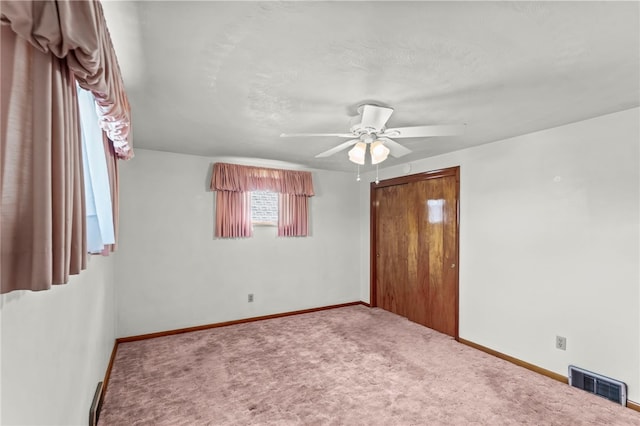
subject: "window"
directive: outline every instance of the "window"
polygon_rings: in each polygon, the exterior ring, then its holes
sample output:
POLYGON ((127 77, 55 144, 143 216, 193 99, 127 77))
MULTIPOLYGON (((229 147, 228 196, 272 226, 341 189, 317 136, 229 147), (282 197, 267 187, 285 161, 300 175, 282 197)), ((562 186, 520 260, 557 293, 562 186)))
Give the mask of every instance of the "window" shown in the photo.
POLYGON ((277 226, 278 222, 278 193, 267 191, 253 191, 251 194, 251 220, 253 225, 277 226))
POLYGON ((103 140, 103 132, 99 125, 99 119, 97 115, 94 97, 92 93, 77 86, 78 99, 81 130, 85 195, 87 243, 87 249, 89 253, 101 253, 107 244, 115 244, 115 236, 110 185, 103 140))
MULTIPOLYGON (((267 191, 273 193, 269 195, 256 196, 261 199, 269 197, 273 206, 277 201, 277 206, 265 210, 271 212, 269 222, 275 221, 278 228, 278 236, 289 237, 305 237, 309 235, 308 223, 309 207, 308 199, 314 195, 311 172, 274 169, 215 162, 211 182, 211 189, 216 191, 216 215, 215 236, 219 238, 244 238, 251 237, 253 225, 251 202, 253 193, 267 191)), ((261 203, 256 200, 256 211, 261 211, 258 207, 261 203)))

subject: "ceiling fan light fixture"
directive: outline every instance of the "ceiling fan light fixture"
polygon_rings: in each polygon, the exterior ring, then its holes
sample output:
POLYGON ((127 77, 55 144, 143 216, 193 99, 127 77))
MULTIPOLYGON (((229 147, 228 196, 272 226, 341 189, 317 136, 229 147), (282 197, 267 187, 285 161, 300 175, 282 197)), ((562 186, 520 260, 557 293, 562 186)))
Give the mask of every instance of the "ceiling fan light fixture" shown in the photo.
POLYGON ((387 127, 387 122, 393 112, 392 108, 371 104, 363 104, 358 107, 359 115, 350 120, 351 128, 349 133, 315 133, 281 134, 281 137, 336 137, 352 139, 337 145, 315 156, 317 158, 325 158, 358 144, 349 151, 349 161, 359 165, 365 165, 367 145, 371 145, 370 149, 372 164, 376 165, 386 160, 389 154, 397 158, 410 154, 411 150, 396 142, 394 138, 424 138, 440 136, 451 136, 463 134, 464 126, 456 125, 425 125, 391 128, 387 127))
POLYGON ((365 142, 358 142, 348 153, 350 161, 356 164, 363 165, 365 164, 366 146, 365 142))
POLYGON ((381 140, 377 140, 370 145, 370 149, 372 164, 378 164, 386 160, 390 152, 389 148, 386 147, 381 140))

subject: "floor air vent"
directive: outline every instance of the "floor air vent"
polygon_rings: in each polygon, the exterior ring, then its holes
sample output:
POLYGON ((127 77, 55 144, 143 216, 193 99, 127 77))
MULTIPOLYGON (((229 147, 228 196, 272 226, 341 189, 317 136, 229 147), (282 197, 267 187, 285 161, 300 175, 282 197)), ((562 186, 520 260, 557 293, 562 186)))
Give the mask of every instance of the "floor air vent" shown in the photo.
POLYGON ((98 421, 103 400, 102 395, 103 397, 103 382, 99 382, 97 385, 92 403, 90 408, 89 421, 89 426, 97 426, 98 421))
POLYGON ((580 368, 571 365, 569 368, 569 383, 570 385, 605 398, 620 404, 626 407, 627 401, 627 393, 626 384, 620 381, 609 378, 580 368))

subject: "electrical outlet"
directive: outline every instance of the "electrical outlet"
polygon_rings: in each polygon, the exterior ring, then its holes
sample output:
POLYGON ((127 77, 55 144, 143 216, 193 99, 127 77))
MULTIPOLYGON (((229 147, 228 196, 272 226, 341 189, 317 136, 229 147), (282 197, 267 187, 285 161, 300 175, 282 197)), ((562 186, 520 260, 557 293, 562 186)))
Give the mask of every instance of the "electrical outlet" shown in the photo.
POLYGON ((566 346, 567 342, 566 341, 566 337, 558 336, 556 336, 556 348, 562 350, 566 350, 566 346))
POLYGON ((248 294, 248 302, 253 302, 254 299, 254 295, 252 294, 248 294))

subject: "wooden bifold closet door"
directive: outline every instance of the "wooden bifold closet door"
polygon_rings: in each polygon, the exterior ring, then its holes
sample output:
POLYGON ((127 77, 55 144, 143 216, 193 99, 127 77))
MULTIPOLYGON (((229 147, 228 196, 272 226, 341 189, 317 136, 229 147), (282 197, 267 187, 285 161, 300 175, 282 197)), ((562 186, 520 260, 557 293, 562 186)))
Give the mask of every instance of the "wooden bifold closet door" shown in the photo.
POLYGON ((371 186, 371 232, 372 236, 371 271, 371 304, 405 317, 413 321, 454 337, 458 338, 458 223, 459 167, 387 180, 371 186))

